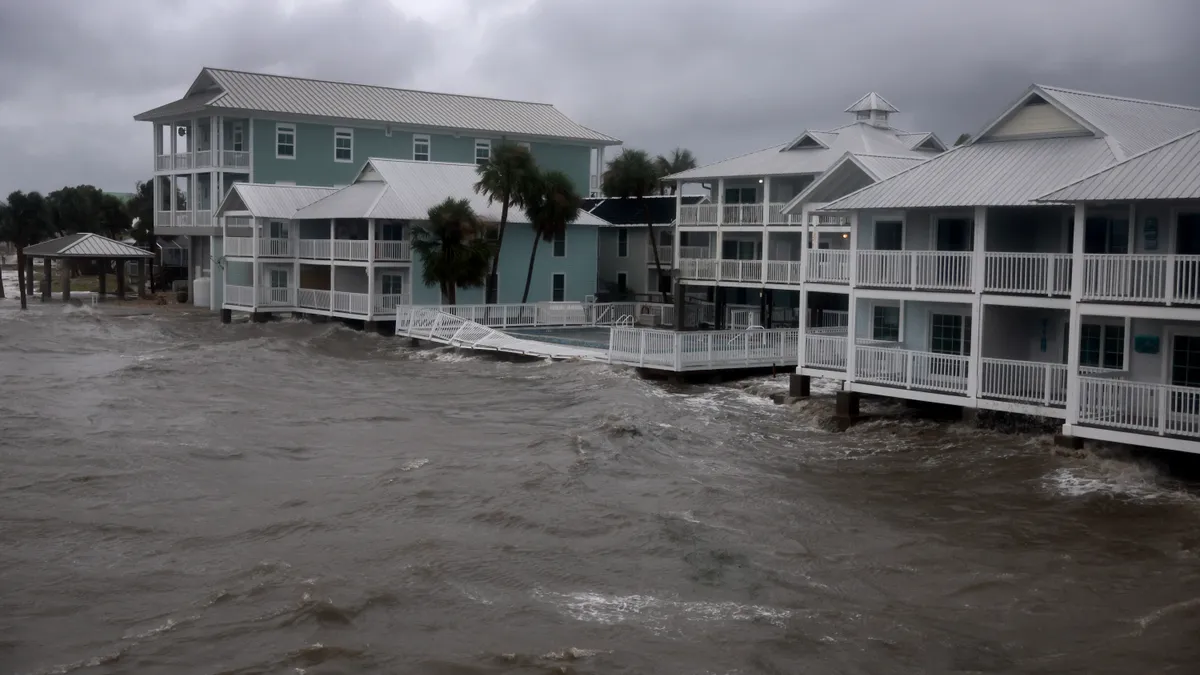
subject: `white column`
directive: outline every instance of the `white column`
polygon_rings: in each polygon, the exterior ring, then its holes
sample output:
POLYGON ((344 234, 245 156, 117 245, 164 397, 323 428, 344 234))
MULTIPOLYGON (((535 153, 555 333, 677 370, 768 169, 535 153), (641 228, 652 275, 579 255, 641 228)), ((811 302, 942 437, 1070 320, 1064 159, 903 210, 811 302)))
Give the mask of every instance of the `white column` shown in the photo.
POLYGON ((673 269, 679 269, 681 256, 681 243, 680 218, 682 203, 682 181, 675 181, 675 225, 674 242, 675 240, 673 269))
POLYGON ((367 267, 368 281, 367 289, 368 297, 368 318, 373 320, 374 316, 375 282, 375 253, 376 219, 368 219, 368 263, 367 267))
POLYGON ((169 197, 170 225, 176 225, 176 214, 178 206, 177 201, 177 184, 175 174, 175 155, 177 151, 177 134, 178 128, 173 121, 170 126, 169 141, 170 152, 168 180, 169 180, 169 197))
POLYGON ((256 310, 259 303, 259 290, 260 286, 259 277, 261 271, 258 258, 260 241, 259 234, 259 228, 263 225, 259 218, 250 217, 251 229, 252 255, 252 265, 253 303, 256 310))
MULTIPOLYGON (((216 279, 217 275, 218 261, 223 256, 218 256, 216 250, 216 242, 218 238, 215 236, 209 236, 209 253, 211 261, 209 279, 209 307, 210 311, 215 311, 221 308, 217 301, 216 279)), ((224 284, 222 283, 221 289, 222 297, 224 292, 224 284)), ((225 239, 221 239, 223 249, 225 239)), ((222 270, 222 280, 224 280, 224 270, 222 270)))
POLYGON ((806 203, 802 205, 802 240, 800 253, 802 289, 802 294, 806 294, 803 286, 807 283, 808 261, 807 251, 808 249, 810 236, 809 231, 809 221, 810 217, 809 210, 809 205, 806 203))
POLYGON ((968 383, 967 394, 972 399, 976 399, 980 394, 981 385, 982 347, 984 316, 984 307, 981 295, 975 294, 972 304, 971 351, 969 355, 968 376, 968 383))
POLYGON ((255 120, 249 117, 246 121, 247 146, 245 146, 249 153, 249 166, 248 170, 249 178, 249 182, 255 182, 254 167, 255 156, 254 145, 254 134, 255 120))
POLYGON ((859 229, 858 225, 859 217, 859 212, 855 211, 850 216, 849 289, 846 358, 847 378, 849 382, 855 380, 856 364, 857 298, 855 287, 856 275, 856 258, 859 229))
POLYGON ((799 302, 799 333, 797 362, 798 366, 797 372, 806 365, 806 342, 808 323, 807 291, 802 283, 800 287, 799 302))
POLYGON ((330 292, 330 305, 327 309, 331 311, 336 303, 333 297, 336 291, 336 267, 333 262, 333 249, 335 233, 335 219, 330 219, 330 259, 329 264, 330 282, 329 286, 330 292))
POLYGON ((720 227, 724 221, 724 211, 723 213, 725 190, 725 180, 722 178, 718 180, 718 187, 717 204, 718 208, 717 213, 717 226, 720 227))
POLYGON ((972 290, 977 295, 983 292, 985 284, 986 247, 987 227, 987 207, 980 206, 975 208, 974 219, 974 229, 972 251, 972 290))
MULTIPOLYGON (((763 230, 762 246, 763 248, 761 259, 762 259, 761 281, 766 284, 769 260, 769 231, 767 227, 770 221, 769 209, 770 203, 770 184, 771 180, 770 176, 763 177, 763 212, 762 216, 763 230)), ((763 320, 765 326, 765 319, 761 316, 759 320, 763 320)))
POLYGON ((1086 210, 1086 206, 1081 203, 1075 205, 1072 257, 1071 292, 1071 301, 1070 317, 1067 340, 1068 368, 1066 416, 1062 434, 1071 435, 1071 427, 1078 424, 1080 403, 1079 360, 1079 344, 1082 321, 1082 311, 1081 302, 1083 287, 1083 255, 1086 210))

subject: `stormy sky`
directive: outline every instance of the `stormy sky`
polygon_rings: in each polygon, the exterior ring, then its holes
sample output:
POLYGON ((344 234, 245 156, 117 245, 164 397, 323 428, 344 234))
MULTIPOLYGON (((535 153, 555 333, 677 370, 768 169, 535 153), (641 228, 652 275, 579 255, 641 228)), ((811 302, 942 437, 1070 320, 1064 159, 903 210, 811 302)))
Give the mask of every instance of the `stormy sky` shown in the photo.
POLYGON ((704 163, 783 142, 806 128, 829 128, 849 119, 842 110, 866 91, 877 90, 901 109, 893 124, 911 130, 934 130, 949 144, 961 132, 974 132, 1033 82, 1200 106, 1200 0, 252 0, 0 0, 0 193, 87 183, 123 192, 151 175, 151 126, 131 120, 134 114, 179 98, 203 65, 386 85, 551 102, 577 121, 658 154, 678 145, 691 148, 704 163))

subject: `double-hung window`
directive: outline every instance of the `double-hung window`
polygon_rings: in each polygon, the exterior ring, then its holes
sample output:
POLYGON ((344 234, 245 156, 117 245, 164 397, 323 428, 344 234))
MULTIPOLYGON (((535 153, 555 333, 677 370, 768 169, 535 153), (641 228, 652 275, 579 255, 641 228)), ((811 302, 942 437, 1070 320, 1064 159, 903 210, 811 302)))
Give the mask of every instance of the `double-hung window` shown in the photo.
POLYGON ((552 276, 552 301, 557 302, 561 302, 565 300, 565 273, 554 273, 552 276))
POLYGON ((385 273, 381 275, 381 291, 383 295, 402 295, 404 291, 403 288, 403 275, 398 273, 385 273))
POLYGON ((1115 370, 1123 370, 1125 346, 1125 331, 1123 325, 1091 324, 1083 324, 1081 328, 1080 353, 1080 366, 1099 367, 1115 370))
POLYGON ((419 134, 413 136, 413 159, 416 161, 431 161, 431 139, 429 135, 423 135, 419 134))
POLYGON ((292 124, 283 124, 281 123, 276 125, 276 156, 280 159, 295 159, 296 155, 296 127, 292 124))
POLYGON ((244 130, 241 122, 232 122, 231 139, 231 150, 235 152, 240 152, 244 151, 244 130))
POLYGON ((931 322, 930 349, 933 353, 955 355, 969 356, 971 352, 971 316, 948 314, 933 314, 931 322))
POLYGON ((478 165, 485 165, 490 161, 492 148, 490 139, 477 139, 475 142, 475 163, 478 165))
POLYGON ((628 257, 628 228, 619 228, 617 235, 618 257, 623 258, 628 257))
POLYGON ((900 331, 900 308, 896 306, 888 306, 878 305, 873 308, 872 338, 877 341, 898 342, 900 331))
POLYGON ((348 163, 353 161, 353 130, 346 128, 337 128, 334 133, 334 162, 348 163))
POLYGON ((553 257, 566 257, 566 231, 560 231, 554 235, 553 244, 553 257))

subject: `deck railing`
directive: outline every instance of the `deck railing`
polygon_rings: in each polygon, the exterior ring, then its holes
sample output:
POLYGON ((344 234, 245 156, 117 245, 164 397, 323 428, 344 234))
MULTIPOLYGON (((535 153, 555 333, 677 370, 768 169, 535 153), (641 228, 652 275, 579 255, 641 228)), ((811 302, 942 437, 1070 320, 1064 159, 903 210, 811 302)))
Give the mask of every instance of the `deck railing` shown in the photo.
POLYGON ((679 253, 681 258, 688 258, 705 259, 712 258, 712 249, 705 246, 680 246, 679 253))
POLYGON ((225 216, 225 223, 227 227, 249 227, 253 225, 253 218, 249 216, 225 216))
POLYGON ((857 262, 857 285, 862 286, 938 290, 971 291, 971 252, 896 250, 859 250, 857 262))
POLYGON ((1142 302, 1194 304, 1200 303, 1200 256, 1137 254, 1085 254, 1082 298, 1086 301, 1119 302, 1142 302))
POLYGON ((178 170, 180 169, 184 170, 192 168, 192 154, 184 152, 186 153, 178 153, 173 156, 173 168, 178 170))
POLYGON ((849 282, 849 250, 833 249, 808 249, 808 282, 845 284, 849 282))
POLYGON ((411 259, 410 242, 406 240, 375 240, 375 260, 388 261, 406 261, 411 259))
POLYGON ((1080 378, 1080 399, 1079 422, 1083 424, 1161 435, 1200 437, 1200 389, 1160 384, 1134 382, 1085 376, 1080 378))
POLYGON ((801 262, 797 261, 780 261, 772 260, 766 262, 767 274, 767 283, 796 284, 801 283, 803 275, 801 262))
POLYGON ((167 154, 168 155, 157 155, 155 158, 155 171, 168 171, 172 169, 173 163, 171 155, 167 154))
POLYGON ((162 227, 169 227, 173 225, 171 217, 171 212, 169 211, 155 211, 155 225, 162 227))
POLYGON ((329 311, 332 306, 332 299, 330 290, 300 288, 297 292, 297 306, 303 308, 329 311))
POLYGON ((720 281, 747 282, 762 282, 763 260, 720 260, 720 281))
POLYGON ((794 225, 799 226, 803 224, 802 216, 798 215, 788 215, 783 213, 783 209, 787 203, 777 202, 773 202, 768 205, 768 224, 773 225, 794 225))
POLYGON ((204 209, 196 211, 194 221, 196 226, 212 226, 215 221, 212 210, 208 209, 204 209))
POLYGON ((981 358, 980 395, 985 398, 1013 401, 1051 407, 1063 407, 1066 403, 1067 381, 1068 370, 1066 365, 991 358, 981 358))
POLYGON ((252 257, 254 254, 254 238, 250 237, 236 237, 230 236, 224 238, 224 253, 226 256, 245 257, 252 257))
POLYGON ((898 387, 963 394, 968 392, 969 357, 873 346, 857 345, 856 350, 855 377, 862 382, 873 382, 898 387))
POLYGON ((619 364, 643 367, 654 367, 676 371, 794 365, 798 354, 799 330, 787 329, 732 331, 698 331, 684 332, 639 328, 612 327, 610 331, 610 362, 619 364))
POLYGON ((332 291, 332 311, 341 313, 363 315, 368 314, 370 303, 370 299, 367 293, 359 293, 336 291, 332 291))
POLYGON ((249 307, 255 307, 254 294, 254 288, 251 286, 232 285, 226 284, 224 291, 224 303, 234 305, 249 307))
POLYGON ((697 259, 681 258, 679 264, 680 274, 682 278, 698 280, 718 280, 719 261, 715 259, 697 259))
POLYGON ((213 166, 213 151, 211 150, 197 150, 194 156, 194 168, 200 169, 203 168, 209 168, 213 166))
POLYGON ((221 165, 225 168, 244 168, 248 169, 250 166, 250 151, 240 151, 226 150, 222 152, 222 158, 221 165))
POLYGON ((302 238, 298 240, 298 257, 302 259, 323 260, 327 261, 331 259, 331 239, 306 239, 302 238))
POLYGON ((279 257, 292 257, 292 248, 291 241, 286 238, 258 238, 258 252, 260 256, 279 257))
POLYGON ((722 206, 723 214, 723 226, 763 226, 763 204, 757 203, 755 204, 726 204, 722 206))
POLYGON ((708 204, 682 205, 680 208, 678 220, 680 225, 717 225, 717 204, 706 203, 708 204))
POLYGON ((398 307, 411 304, 411 297, 407 294, 377 294, 375 298, 373 309, 375 313, 394 313, 398 307))
POLYGON ((806 333, 805 338, 805 356, 804 363, 806 367, 825 369, 845 372, 847 365, 847 351, 848 339, 843 335, 821 335, 806 333))
POLYGON ((288 287, 265 287, 260 289, 260 300, 259 304, 265 306, 286 306, 290 307, 294 306, 295 289, 288 287))
POLYGON ((362 261, 368 261, 370 251, 369 242, 365 240, 353 240, 335 239, 333 242, 333 258, 337 260, 362 261))
POLYGON ((1044 295, 1049 296, 1070 296, 1072 257, 1070 253, 1023 253, 999 252, 985 254, 985 271, 984 290, 991 293, 1044 295))

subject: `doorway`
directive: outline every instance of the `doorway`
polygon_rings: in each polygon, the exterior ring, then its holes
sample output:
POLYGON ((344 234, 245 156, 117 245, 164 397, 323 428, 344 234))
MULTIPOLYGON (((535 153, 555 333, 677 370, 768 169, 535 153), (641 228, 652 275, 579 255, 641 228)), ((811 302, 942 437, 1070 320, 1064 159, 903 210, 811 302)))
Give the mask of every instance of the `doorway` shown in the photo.
POLYGON ((937 222, 936 250, 941 251, 960 252, 972 250, 973 229, 973 223, 971 219, 961 218, 940 218, 937 222))

